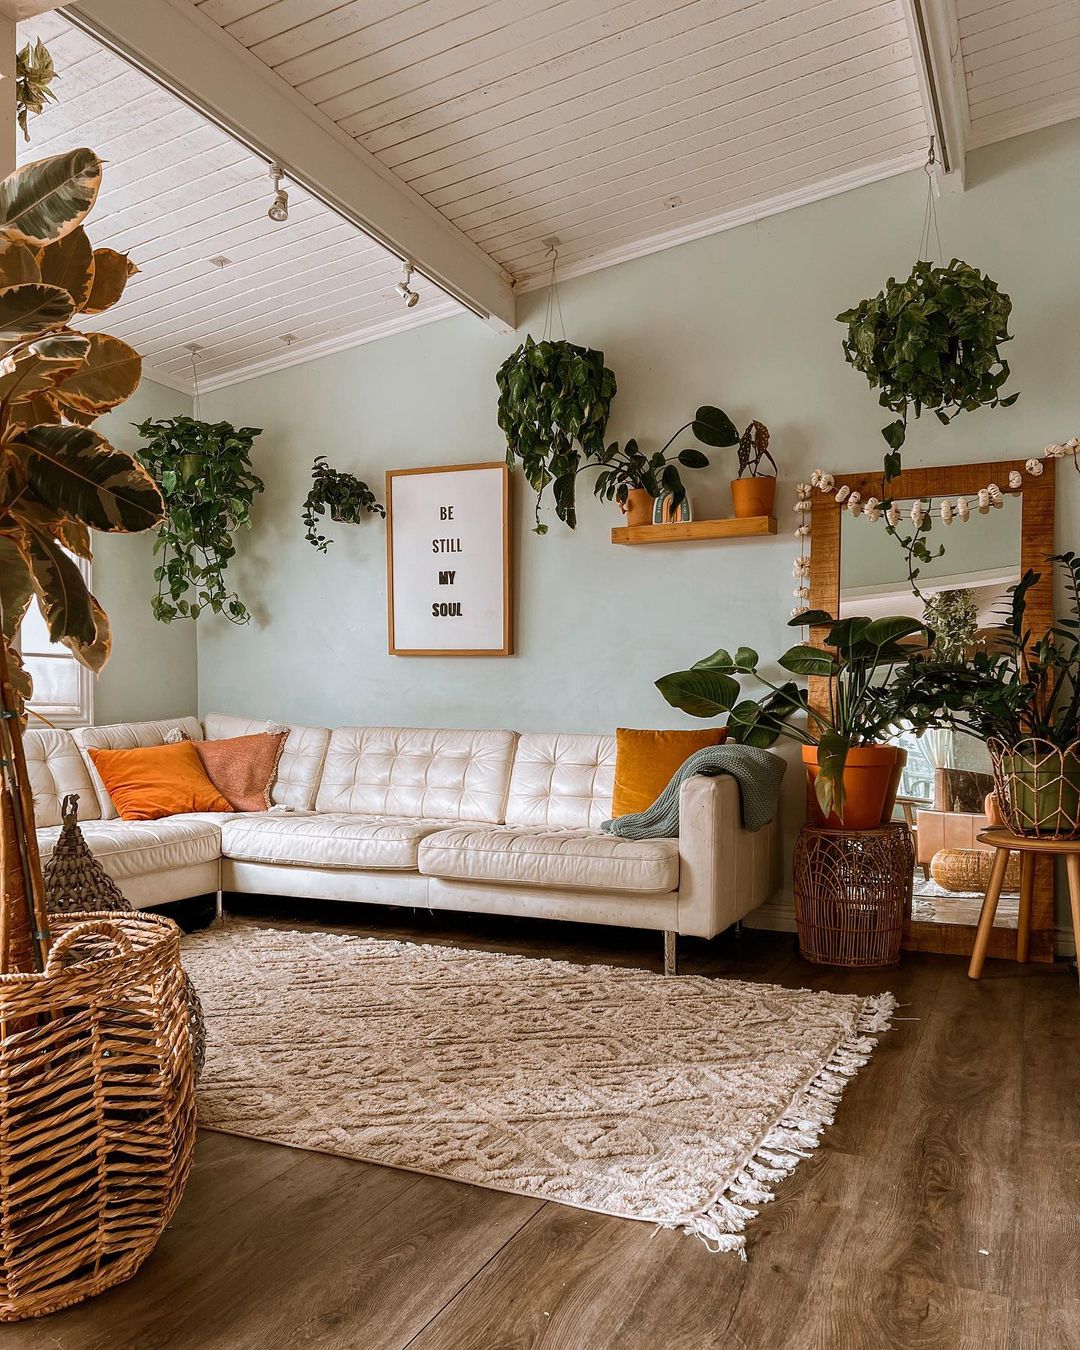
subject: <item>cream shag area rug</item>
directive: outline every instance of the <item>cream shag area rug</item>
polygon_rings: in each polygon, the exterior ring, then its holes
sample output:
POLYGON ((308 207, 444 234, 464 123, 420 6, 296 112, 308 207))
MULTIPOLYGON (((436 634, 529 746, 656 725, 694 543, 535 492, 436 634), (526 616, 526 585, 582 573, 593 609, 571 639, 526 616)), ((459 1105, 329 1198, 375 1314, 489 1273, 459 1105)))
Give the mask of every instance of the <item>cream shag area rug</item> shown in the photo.
POLYGON ((867 998, 700 977, 667 978, 640 970, 574 964, 324 933, 236 926, 186 938, 183 959, 202 997, 208 1030, 207 1060, 199 1091, 201 1124, 218 1130, 434 1175, 688 1231, 718 1250, 744 1252, 743 1230, 777 1183, 814 1149, 847 1080, 865 1063, 895 1004, 890 994, 867 998))

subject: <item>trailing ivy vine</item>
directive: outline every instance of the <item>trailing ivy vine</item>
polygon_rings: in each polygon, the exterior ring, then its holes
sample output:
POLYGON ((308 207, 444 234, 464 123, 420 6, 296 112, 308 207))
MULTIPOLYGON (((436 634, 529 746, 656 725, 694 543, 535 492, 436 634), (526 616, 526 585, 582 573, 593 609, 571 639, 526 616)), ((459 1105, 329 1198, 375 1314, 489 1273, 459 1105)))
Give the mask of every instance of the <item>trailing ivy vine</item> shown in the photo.
POLYGON ((323 455, 316 457, 312 469, 312 484, 302 508, 306 540, 324 554, 330 540, 317 529, 319 517, 327 510, 334 522, 359 524, 365 515, 377 514, 385 518, 386 508, 379 503, 372 489, 362 480, 350 473, 332 468, 323 455))
POLYGON ((251 470, 250 449, 261 428, 235 428, 227 422, 211 424, 185 415, 166 419, 148 419, 136 426, 146 444, 136 455, 158 483, 167 509, 153 551, 161 557, 153 573, 159 588, 151 603, 155 618, 167 624, 180 617, 195 620, 207 608, 237 624, 247 623, 251 616, 236 592, 230 589, 223 574, 234 555, 233 533, 240 528, 251 528, 250 511, 256 495, 264 491, 264 483, 251 470))

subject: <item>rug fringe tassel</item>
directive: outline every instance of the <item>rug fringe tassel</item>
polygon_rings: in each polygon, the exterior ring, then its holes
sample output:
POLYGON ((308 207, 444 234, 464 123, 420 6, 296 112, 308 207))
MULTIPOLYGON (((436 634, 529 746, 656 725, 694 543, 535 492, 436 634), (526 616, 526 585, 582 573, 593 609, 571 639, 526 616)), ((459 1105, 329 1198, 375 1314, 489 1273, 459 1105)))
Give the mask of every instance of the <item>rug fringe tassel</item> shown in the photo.
POLYGON ((774 1199, 772 1186, 790 1174, 801 1160, 810 1157, 818 1146, 823 1130, 834 1121, 835 1112, 847 1082, 867 1063, 880 1033, 890 1029, 897 1002, 891 992, 868 998, 852 1035, 838 1046, 823 1067, 793 1101, 784 1116, 767 1132, 755 1151, 711 1205, 658 1226, 677 1229, 701 1239, 712 1253, 737 1252, 743 1261, 747 1260, 744 1233, 747 1223, 758 1215, 755 1207, 774 1199))

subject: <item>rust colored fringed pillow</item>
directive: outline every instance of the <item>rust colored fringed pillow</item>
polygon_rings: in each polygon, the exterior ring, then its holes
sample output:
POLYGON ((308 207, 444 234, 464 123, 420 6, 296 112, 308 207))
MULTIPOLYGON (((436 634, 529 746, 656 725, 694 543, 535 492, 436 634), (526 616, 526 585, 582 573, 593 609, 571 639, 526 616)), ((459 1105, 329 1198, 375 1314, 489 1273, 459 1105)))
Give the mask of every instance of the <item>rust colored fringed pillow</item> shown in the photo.
POLYGON ((236 811, 259 812, 269 810, 271 805, 270 792, 276 777, 278 765, 288 731, 259 733, 217 740, 207 740, 192 742, 208 777, 236 811))
POLYGON ((656 801, 675 773, 690 756, 700 750, 723 743, 727 737, 727 727, 709 729, 664 731, 618 728, 616 734, 616 759, 612 807, 612 816, 616 818, 645 811, 656 801))
POLYGON ((153 820, 173 815, 201 812, 229 812, 234 809, 209 778, 193 745, 189 741, 176 744, 113 750, 89 749, 89 754, 121 819, 126 820, 153 820))

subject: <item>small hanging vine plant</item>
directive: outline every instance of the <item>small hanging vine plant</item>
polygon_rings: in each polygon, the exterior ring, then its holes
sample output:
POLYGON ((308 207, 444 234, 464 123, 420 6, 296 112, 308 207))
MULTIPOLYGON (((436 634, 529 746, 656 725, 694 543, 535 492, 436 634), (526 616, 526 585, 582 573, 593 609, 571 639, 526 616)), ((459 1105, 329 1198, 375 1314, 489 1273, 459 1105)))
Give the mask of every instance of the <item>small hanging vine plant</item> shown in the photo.
POLYGON ((359 525, 366 515, 386 516, 385 507, 379 503, 373 490, 362 480, 350 473, 332 468, 323 455, 316 457, 312 469, 312 484, 302 508, 302 519, 305 526, 305 539, 324 554, 330 540, 318 531, 318 519, 328 510, 332 521, 359 525))
POLYGON ((571 528, 576 528, 576 476, 584 459, 602 462, 605 454, 604 435, 617 384, 613 372, 605 366, 603 352, 581 347, 564 340, 536 342, 530 337, 506 360, 496 375, 499 391, 498 422, 507 439, 507 464, 512 468, 519 459, 526 478, 536 493, 535 533, 545 535, 549 527, 539 520, 544 491, 551 485, 557 517, 571 528))
POLYGON ((946 268, 919 260, 903 282, 890 277, 881 293, 836 316, 849 330, 842 344, 846 360, 865 375, 872 388, 880 388, 879 403, 900 416, 881 430, 889 449, 884 458, 885 479, 894 478, 902 468, 901 451, 906 435, 909 412, 918 418, 925 407, 946 425, 960 412, 1014 404, 1019 394, 999 395, 1010 374, 1008 362, 1001 357, 1000 346, 1012 338, 1007 329, 1013 303, 989 276, 955 257, 946 268))
POLYGON ((153 550, 161 558, 153 573, 159 589, 151 602, 155 618, 168 624, 178 618, 197 620, 205 609, 224 616, 236 625, 249 622, 250 612, 225 580, 225 572, 236 551, 232 537, 237 528, 251 528, 250 511, 256 496, 264 490, 264 483, 251 469, 250 450, 261 429, 246 427, 237 429, 227 422, 209 423, 187 416, 145 420, 136 427, 146 443, 136 456, 157 482, 165 501, 166 515, 153 550))
POLYGON ((57 102, 56 97, 51 88, 53 80, 58 78, 51 55, 42 41, 38 39, 33 43, 27 43, 17 52, 15 93, 17 122, 27 143, 31 139, 28 128, 29 115, 37 116, 43 113, 48 103, 57 102))

